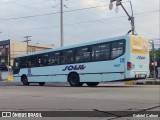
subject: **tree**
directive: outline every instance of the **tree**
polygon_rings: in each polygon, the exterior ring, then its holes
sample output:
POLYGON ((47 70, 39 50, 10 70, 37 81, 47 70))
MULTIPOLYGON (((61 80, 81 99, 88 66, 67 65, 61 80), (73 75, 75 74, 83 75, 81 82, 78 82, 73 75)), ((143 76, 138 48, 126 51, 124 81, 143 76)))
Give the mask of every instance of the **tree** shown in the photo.
POLYGON ((159 49, 155 51, 155 60, 158 60, 160 57, 160 47, 159 49))
MULTIPOLYGON (((156 49, 154 55, 155 53, 155 61, 157 61, 160 57, 160 47, 157 51, 156 49)), ((153 61, 153 51, 152 50, 149 52, 150 56, 150 61, 153 61)))

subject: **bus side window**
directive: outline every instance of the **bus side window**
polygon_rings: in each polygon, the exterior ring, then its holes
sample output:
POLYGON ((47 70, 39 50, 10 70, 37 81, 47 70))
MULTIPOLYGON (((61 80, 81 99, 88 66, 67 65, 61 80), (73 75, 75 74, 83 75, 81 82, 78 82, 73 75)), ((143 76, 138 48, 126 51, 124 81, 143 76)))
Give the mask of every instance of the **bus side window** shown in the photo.
POLYGON ((56 52, 54 53, 55 52, 49 54, 49 62, 48 60, 49 64, 50 65, 59 65, 60 63, 60 52, 56 52))
POLYGON ((101 45, 101 56, 103 56, 103 59, 106 60, 110 59, 110 44, 105 44, 107 43, 101 45))
POLYGON ((89 47, 81 47, 83 48, 78 48, 76 49, 75 60, 77 62, 89 62, 90 60, 90 55, 91 51, 90 51, 89 47))
POLYGON ((66 51, 62 51, 61 58, 61 64, 69 64, 74 62, 74 51, 72 50, 64 50, 66 51))
POLYGON ((96 61, 102 60, 106 60, 110 59, 110 45, 106 43, 105 44, 101 44, 92 46, 92 60, 94 61, 98 60, 96 61))
POLYGON ((61 51, 61 57, 60 55, 61 63, 61 64, 65 64, 65 55, 64 51, 61 51))
POLYGON ((74 51, 72 50, 67 50, 66 52, 65 50, 66 56, 65 55, 66 59, 66 63, 70 64, 68 63, 74 63, 74 51))
POLYGON ((48 64, 51 65, 55 65, 55 61, 54 58, 54 56, 55 58, 54 53, 50 53, 49 56, 48 64))
POLYGON ((20 70, 20 60, 21 59, 18 58, 14 59, 13 70, 13 74, 18 74, 20 70))
POLYGON ((96 46, 92 46, 92 58, 93 62, 95 59, 96 61, 99 56, 99 54, 100 50, 99 45, 94 45, 96 46))
POLYGON ((42 54, 38 55, 38 64, 39 68, 41 66, 48 66, 49 64, 48 65, 49 57, 48 58, 49 54, 47 52, 46 54, 42 54))
POLYGON ((14 67, 15 69, 19 69, 20 68, 20 64, 19 59, 15 59, 14 62, 14 67))
POLYGON ((47 53, 43 55, 43 66, 48 66, 49 56, 49 54, 47 53))
POLYGON ((37 65, 37 56, 35 55, 33 56, 28 57, 27 62, 27 66, 28 68, 32 67, 36 67, 37 65))
POLYGON ((75 62, 81 62, 83 60, 81 56, 82 56, 82 52, 81 49, 77 48, 75 54, 75 62))
POLYGON ((22 58, 20 58, 20 67, 22 68, 26 68, 27 66, 26 61, 26 57, 22 58))
POLYGON ((124 53, 124 41, 117 41, 112 43, 112 47, 111 58, 114 59, 120 56, 124 53))
POLYGON ((60 52, 55 52, 54 55, 55 65, 59 65, 60 63, 60 52))

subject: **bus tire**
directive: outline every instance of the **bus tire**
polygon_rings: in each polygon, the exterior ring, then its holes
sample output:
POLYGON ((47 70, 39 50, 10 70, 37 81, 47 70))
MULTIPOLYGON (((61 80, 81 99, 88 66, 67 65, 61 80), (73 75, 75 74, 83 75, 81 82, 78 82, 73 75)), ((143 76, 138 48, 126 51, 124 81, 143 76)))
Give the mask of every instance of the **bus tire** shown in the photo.
POLYGON ((81 83, 80 80, 79 75, 76 73, 70 73, 68 77, 68 81, 70 85, 70 86, 79 87, 83 85, 82 81, 81 83))
POLYGON ((45 84, 45 82, 39 82, 39 86, 44 86, 45 84))
POLYGON ((98 82, 87 82, 86 84, 90 87, 94 87, 98 85, 100 83, 98 82))
POLYGON ((22 82, 24 86, 29 86, 29 82, 28 81, 27 76, 22 76, 22 82))

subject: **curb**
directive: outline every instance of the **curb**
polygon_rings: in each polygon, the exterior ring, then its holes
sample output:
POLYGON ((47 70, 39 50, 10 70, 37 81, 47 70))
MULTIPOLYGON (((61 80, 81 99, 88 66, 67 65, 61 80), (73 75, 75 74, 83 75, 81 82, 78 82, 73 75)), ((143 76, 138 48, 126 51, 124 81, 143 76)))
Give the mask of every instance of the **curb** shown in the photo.
POLYGON ((145 84, 148 85, 160 85, 160 81, 146 81, 145 84))
POLYGON ((160 85, 160 79, 155 80, 151 79, 147 79, 149 80, 145 80, 133 81, 135 80, 125 82, 125 85, 160 85))

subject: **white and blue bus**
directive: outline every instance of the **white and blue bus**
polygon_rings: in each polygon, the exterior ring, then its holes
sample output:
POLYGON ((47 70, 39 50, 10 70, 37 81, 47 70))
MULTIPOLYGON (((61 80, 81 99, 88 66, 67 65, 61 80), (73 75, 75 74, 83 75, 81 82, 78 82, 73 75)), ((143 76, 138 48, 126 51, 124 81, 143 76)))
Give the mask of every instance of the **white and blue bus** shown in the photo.
POLYGON ((57 48, 28 54, 15 57, 14 61, 13 72, 14 82, 21 82, 25 85, 29 85, 31 83, 38 83, 42 86, 47 82, 68 82, 72 86, 82 86, 85 82, 89 86, 97 86, 101 82, 127 80, 143 79, 149 76, 149 47, 148 40, 142 38, 138 36, 134 36, 126 35, 128 36, 123 36, 107 39, 100 40, 92 42, 65 47, 57 48))

